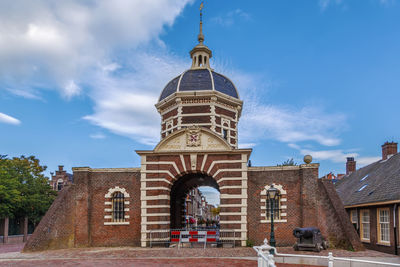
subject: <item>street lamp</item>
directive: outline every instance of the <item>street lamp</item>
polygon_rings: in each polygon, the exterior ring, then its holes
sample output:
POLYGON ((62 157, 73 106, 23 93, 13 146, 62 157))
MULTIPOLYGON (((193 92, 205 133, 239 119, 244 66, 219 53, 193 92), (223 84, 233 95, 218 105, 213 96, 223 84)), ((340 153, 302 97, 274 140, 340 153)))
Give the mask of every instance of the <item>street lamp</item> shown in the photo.
MULTIPOLYGON (((267 191, 267 199, 269 200, 270 206, 271 227, 270 238, 270 245, 273 247, 277 246, 276 245, 276 243, 274 235, 274 220, 273 222, 274 216, 274 203, 279 194, 279 190, 274 187, 273 185, 273 183, 267 191)), ((273 250, 271 250, 272 255, 273 254, 273 250)), ((268 205, 266 208, 267 208, 268 211, 268 205)))

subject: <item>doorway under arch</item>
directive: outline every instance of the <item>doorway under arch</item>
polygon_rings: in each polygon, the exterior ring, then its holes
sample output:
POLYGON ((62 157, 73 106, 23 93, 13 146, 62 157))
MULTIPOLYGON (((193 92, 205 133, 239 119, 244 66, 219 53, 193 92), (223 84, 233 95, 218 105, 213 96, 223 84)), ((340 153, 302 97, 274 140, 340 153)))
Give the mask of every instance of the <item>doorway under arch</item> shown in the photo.
POLYGON ((185 217, 185 203, 187 194, 193 189, 198 187, 205 186, 209 186, 215 188, 219 193, 219 185, 213 177, 200 173, 189 173, 179 178, 173 185, 171 189, 170 196, 170 201, 171 205, 170 210, 170 225, 171 229, 179 229, 184 227, 185 217))

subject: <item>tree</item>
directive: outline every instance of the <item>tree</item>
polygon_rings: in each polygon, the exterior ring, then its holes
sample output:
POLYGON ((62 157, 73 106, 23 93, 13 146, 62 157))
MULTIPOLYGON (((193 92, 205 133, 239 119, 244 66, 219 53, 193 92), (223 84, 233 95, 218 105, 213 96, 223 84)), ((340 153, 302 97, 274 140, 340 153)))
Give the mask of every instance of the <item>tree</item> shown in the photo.
POLYGON ((55 198, 57 193, 53 191, 48 183, 48 179, 43 174, 47 167, 40 165, 40 161, 33 156, 27 157, 23 156, 10 159, 5 156, 0 156, 0 218, 11 217, 28 217, 36 226, 41 218, 46 212, 55 198))
POLYGON ((6 157, 0 155, 0 218, 13 217, 21 203, 22 199, 21 193, 19 190, 19 184, 18 179, 9 172, 10 166, 10 161, 6 157))
POLYGON ((298 164, 294 162, 293 158, 292 158, 290 159, 289 159, 285 161, 281 164, 277 164, 277 166, 295 166, 298 164))
POLYGON ((220 214, 220 209, 222 209, 218 206, 219 207, 215 207, 211 209, 211 212, 214 217, 220 214))

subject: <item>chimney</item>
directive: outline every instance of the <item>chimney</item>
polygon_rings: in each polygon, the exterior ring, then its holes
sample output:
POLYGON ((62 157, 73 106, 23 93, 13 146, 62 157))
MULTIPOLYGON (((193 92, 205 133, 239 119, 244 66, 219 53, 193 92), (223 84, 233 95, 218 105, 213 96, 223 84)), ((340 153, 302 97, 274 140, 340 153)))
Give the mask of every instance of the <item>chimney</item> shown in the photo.
POLYGON ((351 173, 356 171, 356 160, 355 162, 354 157, 347 157, 346 168, 346 175, 351 174, 351 173))
POLYGON ((63 165, 59 165, 58 168, 59 168, 59 172, 62 172, 63 170, 64 165, 63 167, 63 165))
POLYGON ((382 159, 385 160, 391 157, 392 155, 397 154, 397 143, 393 142, 385 142, 382 146, 382 159))

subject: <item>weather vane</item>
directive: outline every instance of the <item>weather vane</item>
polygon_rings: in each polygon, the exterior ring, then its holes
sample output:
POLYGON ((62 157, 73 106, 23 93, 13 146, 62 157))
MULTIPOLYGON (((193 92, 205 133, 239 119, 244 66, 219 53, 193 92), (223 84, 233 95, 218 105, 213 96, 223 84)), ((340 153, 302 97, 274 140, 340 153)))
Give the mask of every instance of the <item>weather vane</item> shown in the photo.
POLYGON ((204 7, 204 1, 202 1, 199 8, 200 12, 200 31, 198 37, 199 44, 200 43, 202 44, 204 40, 204 36, 202 32, 202 10, 204 7))

